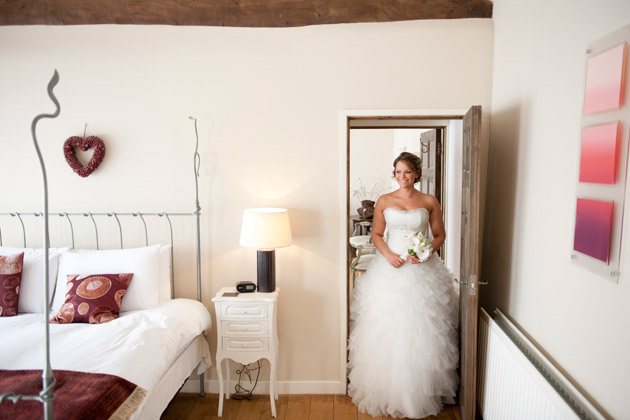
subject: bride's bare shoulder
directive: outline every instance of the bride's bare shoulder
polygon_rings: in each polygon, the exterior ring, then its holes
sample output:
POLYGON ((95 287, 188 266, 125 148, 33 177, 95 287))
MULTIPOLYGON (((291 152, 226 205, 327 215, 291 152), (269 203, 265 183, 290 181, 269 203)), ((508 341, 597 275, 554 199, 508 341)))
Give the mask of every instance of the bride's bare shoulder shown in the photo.
POLYGON ((386 208, 388 204, 392 201, 393 197, 393 192, 389 192, 391 193, 384 194, 380 196, 377 200, 376 205, 379 208, 386 208))
POLYGON ((427 208, 431 213, 434 210, 442 211, 439 203, 436 197, 430 194, 425 193, 421 193, 421 207, 427 208))

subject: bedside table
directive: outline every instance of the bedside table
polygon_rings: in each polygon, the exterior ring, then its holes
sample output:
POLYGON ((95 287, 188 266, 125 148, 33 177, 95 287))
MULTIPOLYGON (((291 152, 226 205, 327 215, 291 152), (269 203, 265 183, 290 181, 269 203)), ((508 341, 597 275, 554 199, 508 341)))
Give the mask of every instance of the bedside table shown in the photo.
MULTIPOLYGON (((236 289, 231 286, 220 289, 213 299, 216 313, 217 341, 216 367, 219 383, 219 397, 218 416, 222 417, 224 386, 222 368, 222 364, 225 360, 228 389, 230 384, 229 359, 242 364, 248 364, 264 358, 270 362, 270 396, 272 415, 276 417, 275 401, 278 397, 276 382, 276 375, 278 352, 277 321, 277 300, 279 292, 278 287, 273 293, 242 293, 235 296, 226 296, 226 294, 236 293, 236 289)), ((226 394, 226 399, 230 398, 229 389, 226 394)))

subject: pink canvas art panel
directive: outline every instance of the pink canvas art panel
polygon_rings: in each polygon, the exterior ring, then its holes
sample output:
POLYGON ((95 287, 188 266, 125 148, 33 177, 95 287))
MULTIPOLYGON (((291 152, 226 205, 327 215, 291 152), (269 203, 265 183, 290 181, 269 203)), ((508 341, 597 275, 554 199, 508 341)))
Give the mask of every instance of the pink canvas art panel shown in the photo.
POLYGON ((610 255, 610 247, 612 228, 613 202, 607 202, 578 198, 577 205, 574 244, 574 250, 602 261, 608 264, 610 255))
POLYGON ((588 114, 601 111, 620 108, 623 100, 622 95, 624 82, 623 77, 624 73, 626 44, 624 43, 587 60, 587 66, 584 105, 584 114, 588 114))
POLYGON ((580 164, 579 181, 589 183, 612 184, 616 183, 616 177, 619 131, 619 123, 608 124, 590 127, 585 127, 582 131, 582 138, 580 164))

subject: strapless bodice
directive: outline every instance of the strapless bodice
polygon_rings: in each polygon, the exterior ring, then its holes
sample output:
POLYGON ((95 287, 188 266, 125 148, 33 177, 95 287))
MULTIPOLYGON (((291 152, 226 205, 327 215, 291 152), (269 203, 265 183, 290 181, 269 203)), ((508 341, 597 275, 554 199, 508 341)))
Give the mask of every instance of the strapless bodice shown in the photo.
POLYGON ((385 208, 384 213, 388 235, 387 245, 394 253, 402 253, 406 252, 407 246, 407 240, 404 236, 411 233, 420 232, 424 235, 428 235, 429 211, 425 208, 420 208, 409 210, 401 210, 393 208, 385 208))

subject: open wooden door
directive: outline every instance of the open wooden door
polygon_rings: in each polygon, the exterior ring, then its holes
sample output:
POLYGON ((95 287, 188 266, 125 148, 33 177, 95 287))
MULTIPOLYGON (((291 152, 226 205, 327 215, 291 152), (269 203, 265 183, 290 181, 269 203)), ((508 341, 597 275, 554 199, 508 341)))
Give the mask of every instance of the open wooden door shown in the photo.
POLYGON ((461 380, 459 394, 459 401, 461 420, 474 420, 476 413, 477 342, 477 325, 478 317, 480 241, 479 219, 480 181, 480 142, 481 120, 481 106, 472 106, 464 116, 463 125, 462 191, 461 246, 460 279, 459 301, 460 305, 460 361, 461 380))
MULTIPOLYGON (((420 155, 422 163, 422 175, 419 184, 419 190, 424 193, 433 195, 437 200, 444 212, 442 195, 444 174, 443 173, 444 164, 443 145, 443 128, 436 128, 429 131, 426 131, 420 134, 420 155)), ((443 245, 436 251, 442 260, 445 261, 445 245, 443 245)))
POLYGON ((443 129, 437 128, 432 130, 421 133, 420 138, 420 155, 422 162, 422 177, 420 183, 420 191, 435 196, 441 206, 443 206, 442 196, 443 164, 444 157, 443 154, 443 129))

